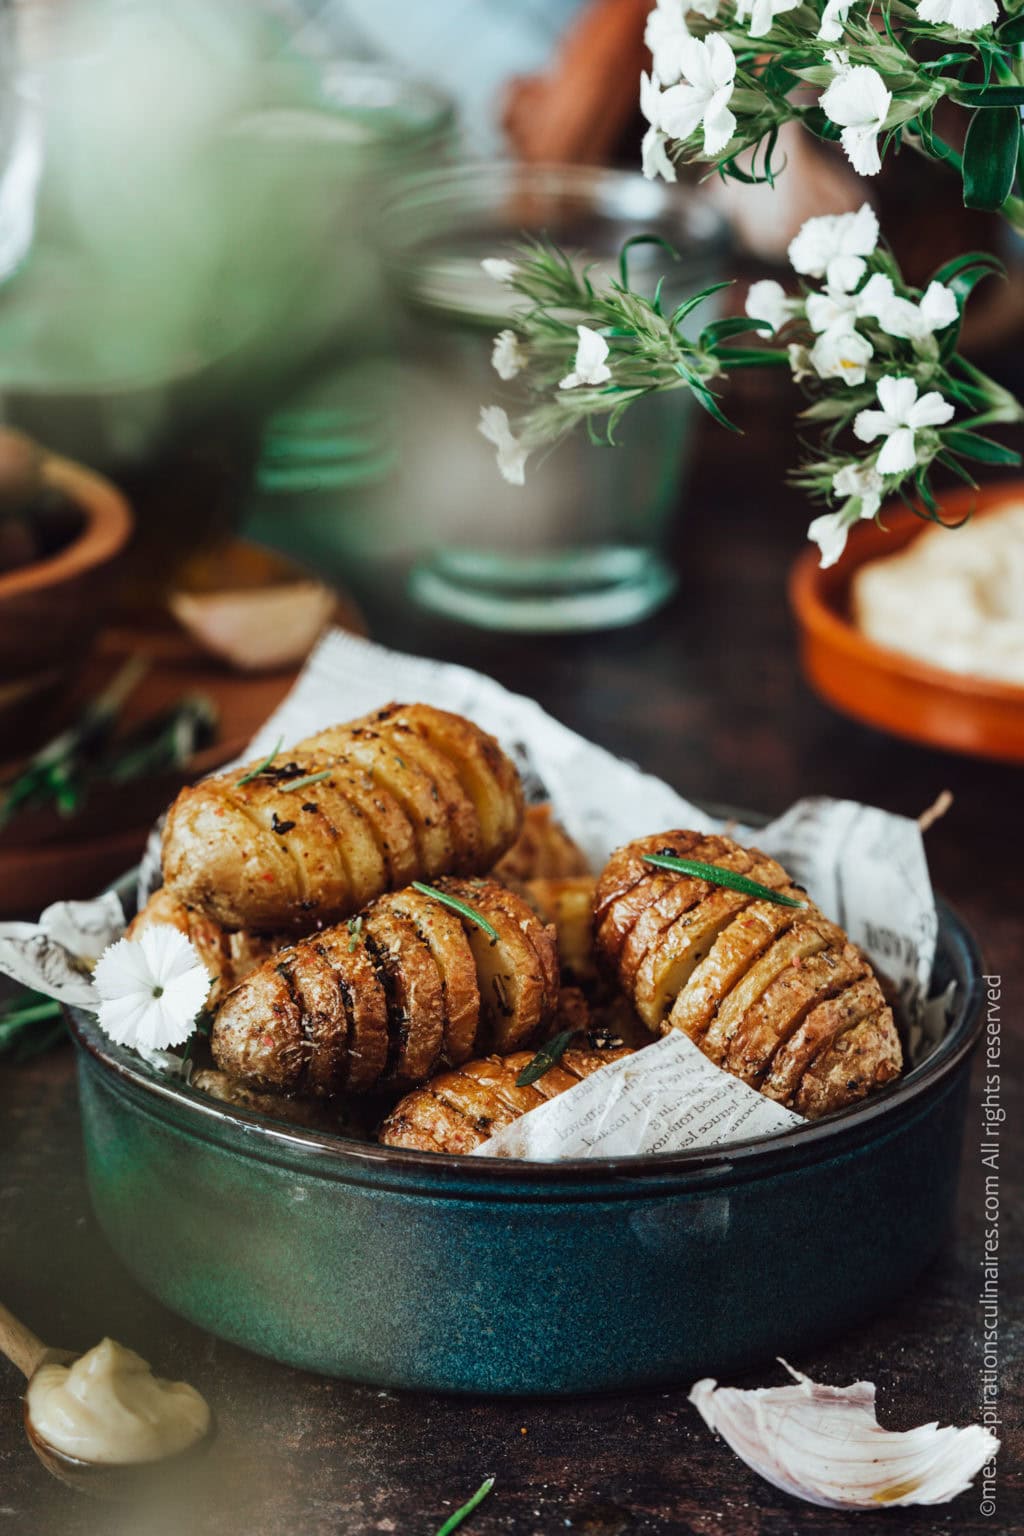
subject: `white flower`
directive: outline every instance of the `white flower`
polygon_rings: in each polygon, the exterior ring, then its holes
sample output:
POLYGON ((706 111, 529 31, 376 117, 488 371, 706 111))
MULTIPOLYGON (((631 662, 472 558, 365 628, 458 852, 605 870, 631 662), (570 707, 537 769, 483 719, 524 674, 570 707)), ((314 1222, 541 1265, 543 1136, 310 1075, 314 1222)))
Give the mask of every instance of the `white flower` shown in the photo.
POLYGON ((790 343, 787 348, 789 363, 794 381, 799 382, 805 378, 814 377, 814 370, 811 365, 809 349, 805 345, 797 343, 790 343))
POLYGON ((657 0, 655 8, 648 14, 644 41, 652 56, 654 76, 662 83, 669 84, 679 81, 682 71, 681 43, 689 34, 684 15, 683 0, 657 0))
POLYGON ((834 512, 822 514, 812 520, 807 530, 808 538, 819 546, 821 553, 820 566, 824 569, 836 564, 844 551, 847 541, 849 527, 857 520, 856 516, 843 509, 834 512))
POLYGON ((923 21, 937 25, 947 25, 961 32, 972 32, 998 21, 999 10, 995 0, 920 0, 917 9, 918 17, 923 21))
POLYGON ((856 213, 818 216, 806 221, 787 249, 790 262, 797 273, 818 278, 825 276, 830 265, 836 258, 869 256, 875 251, 879 236, 878 219, 869 204, 864 203, 856 213))
POLYGON ((876 175, 882 168, 876 140, 884 125, 893 98, 880 74, 868 65, 842 66, 834 79, 818 101, 827 118, 842 127, 841 140, 843 147, 855 170, 862 175, 876 175))
POLYGON ((824 379, 841 379, 849 386, 861 384, 866 376, 866 366, 873 354, 873 348, 868 340, 846 324, 842 324, 824 332, 817 339, 809 354, 810 362, 818 376, 824 379))
POLYGON ((851 328, 860 313, 860 296, 852 293, 864 274, 867 265, 861 256, 840 256, 832 257, 828 264, 825 289, 822 293, 809 295, 806 301, 807 318, 813 330, 818 333, 841 326, 851 328))
POLYGON ((859 519, 869 519, 875 516, 881 504, 884 480, 872 463, 850 463, 843 466, 833 475, 832 487, 836 494, 847 498, 843 506, 836 511, 824 514, 813 520, 808 529, 808 536, 821 550, 821 568, 827 568, 837 563, 845 548, 849 527, 859 519))
POLYGON ((877 470, 884 475, 901 474, 914 467, 916 460, 915 433, 921 429, 942 425, 954 416, 954 406, 935 390, 918 398, 918 384, 910 377, 884 377, 877 384, 877 396, 883 410, 861 410, 854 420, 854 433, 862 442, 872 442, 882 435, 887 439, 877 457, 877 470))
POLYGON ((517 269, 515 263, 509 260, 500 258, 483 258, 481 262, 481 266, 485 273, 495 281, 504 284, 510 284, 515 278, 517 269))
POLYGON ((753 319, 766 321, 770 324, 773 332, 777 332, 791 318, 801 310, 801 300, 789 297, 778 282, 766 279, 753 283, 748 290, 745 306, 745 313, 753 319))
POLYGON ((858 296, 860 313, 877 319, 880 329, 890 336, 917 341, 923 340, 957 320, 958 312, 955 295, 951 289, 936 281, 931 283, 918 304, 897 295, 890 278, 884 274, 875 273, 858 296))
POLYGON ((822 40, 833 42, 838 41, 842 38, 852 0, 828 0, 822 16, 818 36, 822 40))
POLYGON ((682 45, 682 73, 685 82, 672 86, 662 93, 659 106, 659 126, 671 139, 686 140, 703 124, 703 154, 714 157, 724 148, 735 132, 736 120, 727 105, 733 93, 736 61, 729 44, 717 33, 712 32, 705 41, 689 36, 682 45))
POLYGON ((157 924, 143 930, 138 939, 121 939, 105 949, 92 974, 99 1000, 98 1017, 101 1026, 112 1040, 136 1049, 163 1049, 186 1041, 209 992, 211 979, 190 940, 170 924, 157 924))
POLYGON ((501 379, 507 381, 516 377, 527 364, 528 359, 515 332, 505 328, 494 339, 491 359, 493 367, 501 379))
POLYGON ((560 381, 559 389, 570 389, 581 385, 596 386, 606 382, 611 378, 611 371, 606 362, 609 351, 608 343, 599 333, 584 325, 577 325, 578 342, 573 370, 560 381))
POLYGON ((525 482, 525 465, 529 452, 511 430, 508 416, 503 408, 496 406, 481 407, 478 430, 496 448, 498 468, 503 478, 510 484, 522 486, 525 482))
POLYGON ((776 15, 783 14, 797 7, 802 0, 738 0, 736 15, 737 22, 743 23, 749 11, 750 15, 749 35, 756 37, 763 36, 770 31, 776 15))
POLYGON ((675 168, 666 150, 666 136, 660 125, 661 93, 659 80, 656 72, 650 77, 643 71, 640 86, 640 109, 649 126, 643 138, 641 150, 643 175, 648 179, 654 179, 659 175, 669 182, 676 182, 675 168))

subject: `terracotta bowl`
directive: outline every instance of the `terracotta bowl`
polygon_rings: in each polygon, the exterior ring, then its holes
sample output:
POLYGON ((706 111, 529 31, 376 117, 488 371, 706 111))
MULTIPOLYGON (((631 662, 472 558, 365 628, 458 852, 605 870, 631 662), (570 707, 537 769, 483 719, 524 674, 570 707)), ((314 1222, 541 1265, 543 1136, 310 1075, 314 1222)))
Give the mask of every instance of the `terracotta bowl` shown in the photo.
MULTIPOLYGON (((788 592, 799 627, 803 668, 812 687, 830 704, 859 720, 896 735, 959 752, 1012 762, 1024 762, 1024 688, 947 671, 878 645, 860 632, 851 618, 850 591, 854 573, 867 562, 900 551, 930 526, 903 506, 883 510, 884 529, 868 521, 852 529, 847 551, 837 566, 822 571, 816 549, 808 547, 793 567, 788 592)), ((977 492, 966 489, 945 496, 941 510, 946 521, 956 521, 973 510, 979 517, 1024 500, 1024 479, 988 486, 977 492)))
POLYGON ((71 461, 50 456, 41 468, 45 484, 59 492, 68 504, 71 527, 67 542, 53 555, 0 576, 0 730, 6 743, 15 732, 38 726, 46 706, 86 659, 103 616, 104 601, 114 562, 126 546, 132 530, 132 518, 127 502, 109 482, 71 461))

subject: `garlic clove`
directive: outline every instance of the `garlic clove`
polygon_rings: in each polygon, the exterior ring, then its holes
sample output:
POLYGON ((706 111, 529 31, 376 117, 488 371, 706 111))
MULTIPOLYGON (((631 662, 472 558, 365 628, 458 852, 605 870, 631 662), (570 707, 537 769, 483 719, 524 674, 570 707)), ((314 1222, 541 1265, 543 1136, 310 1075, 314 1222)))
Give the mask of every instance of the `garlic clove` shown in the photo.
POLYGON ((877 1423, 874 1382, 859 1381, 841 1389, 819 1384, 781 1361, 794 1379, 794 1385, 748 1390, 720 1387, 710 1377, 697 1382, 688 1396, 711 1430, 719 1434, 746 1464, 780 1490, 821 1507, 858 1509, 945 1503, 968 1488, 977 1473, 993 1459, 1001 1443, 986 1429, 976 1424, 961 1429, 929 1423, 905 1432, 890 1432, 877 1423))
POLYGON ((301 662, 331 618, 338 598, 329 588, 310 580, 254 589, 203 593, 176 591, 169 597, 169 605, 176 619, 203 648, 242 671, 267 670, 301 662))

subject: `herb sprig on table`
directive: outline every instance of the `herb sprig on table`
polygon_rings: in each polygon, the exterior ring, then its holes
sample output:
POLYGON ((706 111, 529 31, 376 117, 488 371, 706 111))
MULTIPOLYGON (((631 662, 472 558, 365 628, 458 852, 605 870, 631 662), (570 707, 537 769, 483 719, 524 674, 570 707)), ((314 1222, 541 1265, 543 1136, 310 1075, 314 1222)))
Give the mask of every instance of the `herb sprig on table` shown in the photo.
POLYGON ((453 1513, 437 1531, 436 1536, 450 1536, 487 1496, 493 1487, 495 1481, 494 1477, 488 1477, 468 1501, 453 1513))

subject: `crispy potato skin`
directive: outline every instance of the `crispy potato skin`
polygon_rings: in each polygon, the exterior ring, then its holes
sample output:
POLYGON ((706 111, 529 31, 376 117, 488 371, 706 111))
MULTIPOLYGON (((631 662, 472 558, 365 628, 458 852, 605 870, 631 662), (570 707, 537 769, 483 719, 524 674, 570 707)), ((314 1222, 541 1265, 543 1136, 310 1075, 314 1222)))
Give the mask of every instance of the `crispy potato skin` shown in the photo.
POLYGON ((214 1008, 228 992, 275 952, 290 942, 289 936, 284 934, 257 935, 245 931, 229 932, 214 921, 188 909, 164 887, 153 894, 128 927, 126 937, 135 938, 148 927, 168 923, 191 940, 212 979, 210 1006, 214 1008))
POLYGON ((551 804, 546 802, 527 807, 519 836, 493 870, 494 877, 513 885, 538 880, 562 880, 590 874, 590 868, 585 854, 555 818, 551 804))
POLYGON ((475 874, 491 868, 517 837, 524 812, 517 770, 495 740, 466 719, 423 705, 392 705, 348 725, 333 728, 278 755, 247 783, 245 768, 208 779, 181 792, 169 811, 162 844, 165 887, 177 900, 230 929, 301 932, 344 919, 385 891, 445 874, 475 874))
POLYGON ((256 1092, 222 1072, 211 1068, 204 1068, 194 1073, 190 1083, 191 1087, 217 1100, 308 1129, 338 1132, 341 1128, 338 1117, 326 1104, 310 1099, 291 1099, 283 1096, 256 1092))
POLYGON ((903 1057, 891 1010, 865 957, 792 883, 781 865, 755 849, 743 849, 729 838, 681 830, 640 839, 616 851, 598 880, 594 900, 595 942, 602 962, 649 1029, 666 1033, 674 1027, 686 1032, 711 1060, 767 1095, 809 1117, 817 1117, 853 1103, 899 1075, 903 1057), (645 855, 662 852, 727 868, 807 904, 799 910, 644 863, 645 855))
POLYGON ((216 1066, 253 1091, 328 1099, 342 1093, 366 1093, 383 1084, 411 1085, 429 1078, 443 1065, 456 1065, 498 1041, 521 1045, 543 1036, 560 1002, 555 938, 520 897, 491 880, 446 881, 443 888, 480 913, 499 934, 496 942, 473 921, 414 891, 383 895, 347 924, 332 926, 276 953, 223 999, 214 1020, 210 1046, 216 1066))
POLYGON ((426 1151, 470 1154, 496 1131, 591 1075, 602 1067, 632 1053, 628 1048, 600 1050, 570 1048, 564 1052, 559 1062, 532 1085, 518 1088, 515 1080, 534 1057, 530 1050, 476 1060, 436 1077, 401 1100, 381 1125, 377 1139, 384 1145, 426 1151))

